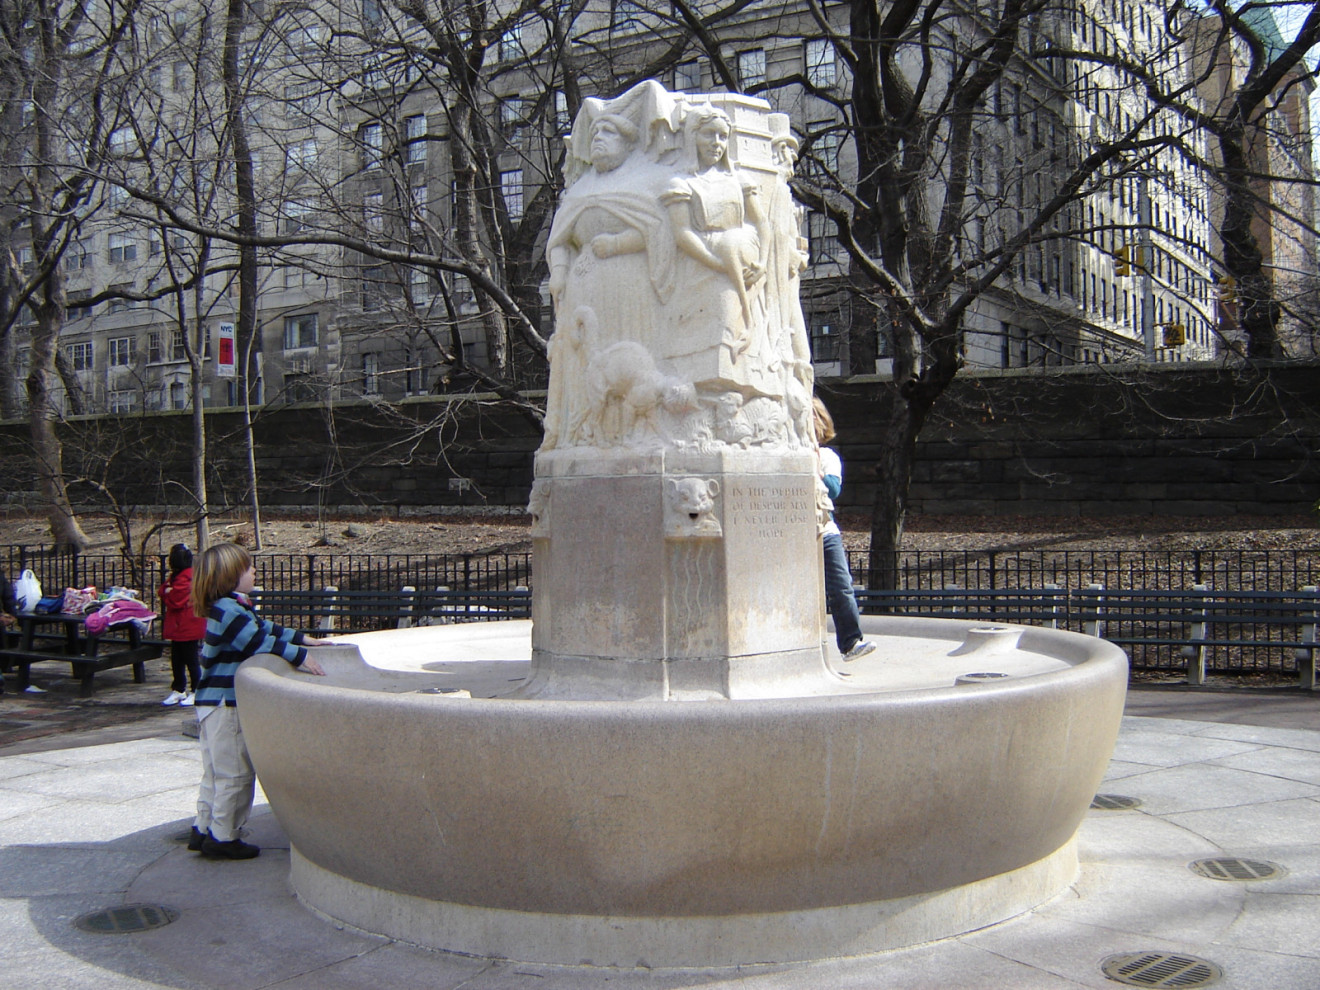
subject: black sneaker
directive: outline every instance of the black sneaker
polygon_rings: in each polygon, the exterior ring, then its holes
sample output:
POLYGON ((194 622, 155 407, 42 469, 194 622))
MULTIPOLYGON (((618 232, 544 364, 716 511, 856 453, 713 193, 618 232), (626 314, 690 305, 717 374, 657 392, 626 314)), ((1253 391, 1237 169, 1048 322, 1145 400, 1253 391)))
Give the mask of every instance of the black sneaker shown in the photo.
POLYGON ((202 840, 200 851, 204 857, 216 859, 243 860, 257 857, 260 852, 260 848, 237 839, 224 842, 218 841, 208 834, 202 840))
POLYGON ((209 830, 206 832, 201 832, 193 825, 187 845, 187 850, 195 852, 200 852, 206 839, 210 838, 209 830))

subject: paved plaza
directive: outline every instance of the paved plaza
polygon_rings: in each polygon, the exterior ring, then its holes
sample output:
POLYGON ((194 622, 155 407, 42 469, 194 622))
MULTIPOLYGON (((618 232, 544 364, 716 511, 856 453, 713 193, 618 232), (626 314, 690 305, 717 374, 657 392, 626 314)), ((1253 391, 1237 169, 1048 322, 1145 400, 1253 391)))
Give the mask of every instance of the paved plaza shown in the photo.
MULTIPOLYGON (((120 725, 102 717, 94 729, 42 735, 30 730, 42 720, 11 692, 0 701, 0 723, 30 727, 18 739, 0 734, 0 987, 4 990, 142 990, 149 987, 308 990, 655 988, 997 990, 1119 986, 1102 973, 1102 962, 1119 953, 1145 954, 1175 967, 1211 963, 1224 974, 1214 986, 1242 990, 1289 990, 1320 987, 1320 778, 1320 699, 1292 692, 1134 690, 1102 794, 1140 802, 1130 809, 1092 809, 1080 830, 1081 873, 1068 891, 1026 915, 958 938, 878 955, 785 966, 747 966, 736 970, 628 971, 547 966, 453 956, 341 929, 304 909, 288 890, 288 843, 260 793, 249 838, 264 848, 259 860, 215 863, 189 853, 180 840, 190 824, 199 773, 197 742, 183 734, 184 713, 161 712, 120 725), (134 904, 171 909, 173 922, 144 931, 110 934, 82 931, 74 922, 87 914, 134 904), (1209 879, 1188 866, 1205 859, 1278 866, 1275 876, 1249 881, 1209 879)), ((146 692, 148 686, 108 683, 105 692, 146 692)), ((119 916, 152 921, 152 912, 119 916)))

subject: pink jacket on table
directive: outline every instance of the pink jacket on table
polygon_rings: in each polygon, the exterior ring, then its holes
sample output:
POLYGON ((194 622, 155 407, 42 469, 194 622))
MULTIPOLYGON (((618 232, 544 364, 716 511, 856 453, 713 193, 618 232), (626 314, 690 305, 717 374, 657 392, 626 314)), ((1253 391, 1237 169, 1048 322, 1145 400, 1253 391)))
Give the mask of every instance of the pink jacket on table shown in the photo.
POLYGON ((116 599, 108 602, 94 613, 87 615, 85 625, 88 632, 97 636, 111 626, 135 621, 144 631, 156 617, 156 613, 151 611, 145 604, 134 599, 116 599))

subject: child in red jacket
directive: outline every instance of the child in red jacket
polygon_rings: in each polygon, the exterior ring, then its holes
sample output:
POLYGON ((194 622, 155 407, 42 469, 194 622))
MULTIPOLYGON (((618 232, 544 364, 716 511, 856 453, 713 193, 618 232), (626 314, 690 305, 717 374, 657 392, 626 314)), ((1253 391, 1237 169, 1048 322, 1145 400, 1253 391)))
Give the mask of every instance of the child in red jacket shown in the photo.
POLYGON ((171 549, 169 557, 170 579, 161 586, 160 595, 164 611, 163 634, 171 644, 172 691, 161 703, 166 706, 177 705, 191 707, 194 703, 194 695, 199 677, 199 645, 205 635, 206 619, 195 615, 191 602, 193 554, 185 544, 176 544, 171 549))

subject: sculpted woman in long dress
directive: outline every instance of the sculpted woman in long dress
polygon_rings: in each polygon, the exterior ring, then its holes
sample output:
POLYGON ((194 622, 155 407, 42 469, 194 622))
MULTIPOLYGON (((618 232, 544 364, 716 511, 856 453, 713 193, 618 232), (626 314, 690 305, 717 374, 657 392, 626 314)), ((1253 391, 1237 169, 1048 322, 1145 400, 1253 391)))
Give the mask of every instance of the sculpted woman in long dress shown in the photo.
POLYGON ((705 105, 690 108, 684 130, 688 141, 689 168, 670 182, 662 197, 683 262, 678 268, 682 291, 676 298, 676 326, 665 350, 681 370, 686 356, 698 354, 712 347, 724 347, 735 365, 744 354, 762 355, 766 351, 763 291, 769 234, 761 211, 757 183, 734 167, 729 158, 730 119, 720 110, 705 105))
POLYGON ((590 168, 567 191, 553 223, 547 247, 550 275, 549 286, 556 314, 556 329, 550 343, 551 370, 543 449, 574 445, 588 398, 580 387, 592 357, 621 341, 632 341, 653 352, 659 311, 673 291, 675 247, 658 200, 666 173, 643 155, 643 134, 637 122, 620 114, 602 113, 588 123, 590 168))

